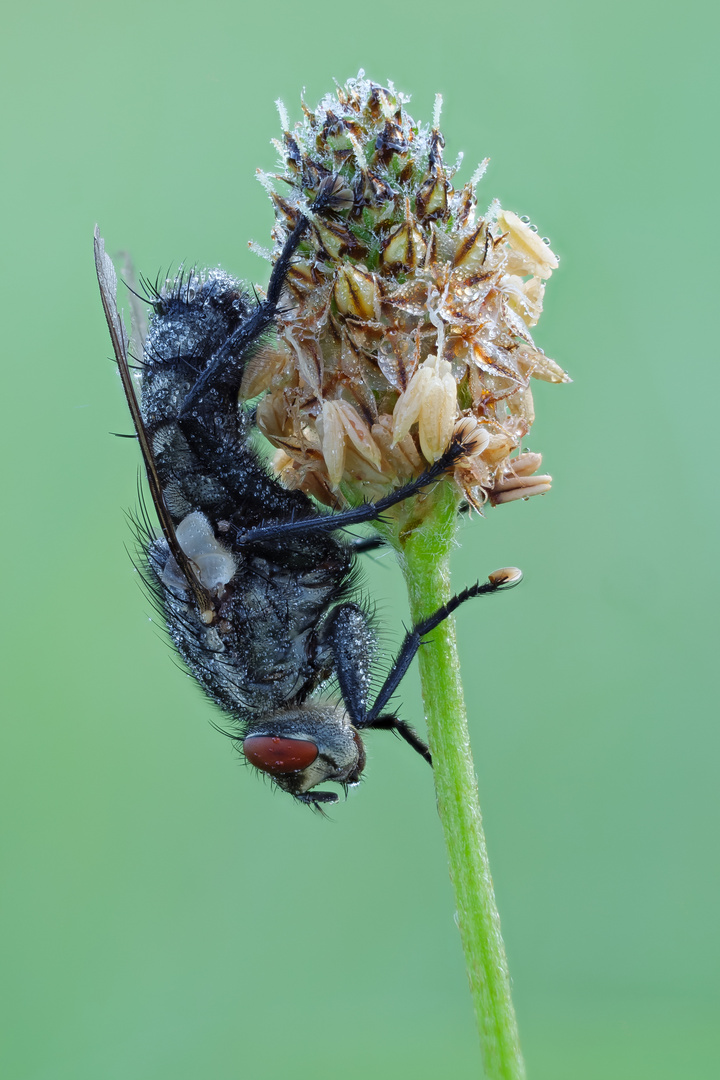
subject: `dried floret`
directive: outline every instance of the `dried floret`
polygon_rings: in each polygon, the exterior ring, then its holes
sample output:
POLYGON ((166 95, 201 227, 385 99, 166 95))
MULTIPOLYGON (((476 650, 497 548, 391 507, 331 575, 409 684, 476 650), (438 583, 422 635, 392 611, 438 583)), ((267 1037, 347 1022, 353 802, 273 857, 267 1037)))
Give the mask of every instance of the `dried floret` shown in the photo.
POLYGON ((459 431, 472 436, 474 449, 458 462, 452 478, 472 506, 509 501, 549 490, 550 477, 533 475, 540 455, 516 454, 534 419, 531 378, 554 383, 570 381, 565 372, 536 346, 530 332, 542 313, 545 282, 559 265, 555 254, 527 221, 493 203, 484 217, 478 217, 475 189, 487 161, 464 188, 453 188, 455 169, 444 164, 438 97, 432 126, 417 125, 406 111, 408 99, 394 88, 374 84, 361 73, 323 99, 314 112, 303 103, 304 118, 291 131, 284 108, 280 109, 283 133, 278 174, 262 177, 275 205, 274 258, 302 212, 313 222, 288 276, 288 297, 278 317, 277 346, 251 363, 242 390, 248 394, 270 389, 257 414, 259 427, 282 452, 281 477, 291 486, 303 486, 329 504, 381 496, 419 473, 442 454, 459 431), (310 208, 320 187, 334 181, 331 203, 315 215, 310 208))

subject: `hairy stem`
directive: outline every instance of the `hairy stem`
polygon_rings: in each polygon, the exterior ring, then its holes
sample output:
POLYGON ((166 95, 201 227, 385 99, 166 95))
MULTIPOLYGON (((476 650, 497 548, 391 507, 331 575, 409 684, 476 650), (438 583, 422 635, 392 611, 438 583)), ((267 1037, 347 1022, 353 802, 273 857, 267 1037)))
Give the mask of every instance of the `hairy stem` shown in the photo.
MULTIPOLYGON (((428 637, 418 656, 430 748, 433 756, 438 810, 444 833, 470 987, 476 1013, 486 1075, 491 1080, 521 1080, 526 1076, 511 996, 509 974, 487 854, 460 675, 454 618, 445 619, 428 637)), ((441 484, 435 503, 422 524, 399 538, 400 558, 407 585, 413 621, 417 623, 449 600, 451 595, 449 561, 457 521, 456 500, 450 485, 441 484)))

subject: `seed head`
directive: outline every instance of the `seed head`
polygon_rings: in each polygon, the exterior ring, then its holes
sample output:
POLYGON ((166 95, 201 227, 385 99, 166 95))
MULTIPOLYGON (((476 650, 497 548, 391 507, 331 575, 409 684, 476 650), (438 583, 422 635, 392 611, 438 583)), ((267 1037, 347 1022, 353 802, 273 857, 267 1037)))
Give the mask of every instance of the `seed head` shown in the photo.
POLYGON ((275 206, 274 259, 301 214, 309 215, 312 224, 287 277, 287 296, 277 321, 277 345, 248 365, 242 391, 247 397, 268 390, 256 413, 259 427, 279 450, 275 463, 286 485, 303 488, 331 506, 381 496, 410 479, 441 455, 459 434, 469 450, 456 466, 453 479, 463 496, 478 508, 487 501, 500 503, 549 490, 550 477, 533 475, 542 460, 536 453, 514 456, 534 419, 530 379, 569 382, 567 374, 536 346, 530 332, 541 314, 545 282, 559 265, 556 256, 528 223, 495 202, 479 218, 475 190, 486 162, 462 188, 452 186, 457 168, 444 164, 438 97, 432 126, 419 125, 407 114, 405 95, 365 79, 362 72, 310 110, 303 104, 304 118, 291 131, 283 108, 279 172, 261 177, 275 206), (334 183, 331 203, 316 214, 310 208, 322 184, 334 183))

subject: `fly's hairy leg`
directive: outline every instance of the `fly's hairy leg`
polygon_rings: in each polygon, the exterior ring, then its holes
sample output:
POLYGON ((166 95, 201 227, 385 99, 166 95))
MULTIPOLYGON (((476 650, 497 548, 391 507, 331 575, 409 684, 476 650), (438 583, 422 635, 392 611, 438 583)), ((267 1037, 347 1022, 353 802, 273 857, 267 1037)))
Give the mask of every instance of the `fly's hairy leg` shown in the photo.
MULTIPOLYGON (((464 443, 458 442, 451 445, 445 453, 418 477, 374 503, 366 503, 348 510, 262 526, 238 535, 237 541, 239 545, 311 533, 327 532, 381 519, 384 512, 399 503, 417 494, 423 489, 443 477, 467 451, 464 443)), ((373 545, 361 541, 356 550, 370 550, 373 545)))
POLYGON ((432 765, 432 760, 428 747, 409 724, 394 715, 383 712, 408 670, 425 636, 467 601, 478 596, 489 595, 515 584, 519 579, 500 576, 495 580, 478 583, 463 590, 408 632, 372 707, 368 710, 367 703, 371 657, 375 643, 366 615, 357 605, 347 604, 335 609, 331 615, 326 628, 326 639, 332 652, 343 701, 355 727, 359 730, 393 730, 432 765))
POLYGON ((380 691, 362 726, 373 727, 406 673, 422 642, 423 638, 461 606, 465 602, 478 596, 489 595, 509 586, 510 582, 503 580, 480 583, 470 586, 458 593, 426 619, 419 623, 408 632, 383 686, 380 691))
MULTIPOLYGON (((181 423, 199 415, 209 419, 217 410, 219 401, 238 394, 248 351, 271 326, 276 317, 286 277, 294 254, 310 224, 310 216, 300 215, 294 228, 287 238, 271 273, 265 300, 259 303, 251 315, 232 333, 215 354, 211 362, 199 377, 185 398, 179 414, 181 423)), ((331 205, 335 181, 326 181, 311 208, 312 213, 331 205)))
POLYGON ((363 537, 354 539, 350 542, 349 546, 353 554, 361 554, 376 550, 387 546, 387 541, 382 537, 378 536, 376 537, 363 537))

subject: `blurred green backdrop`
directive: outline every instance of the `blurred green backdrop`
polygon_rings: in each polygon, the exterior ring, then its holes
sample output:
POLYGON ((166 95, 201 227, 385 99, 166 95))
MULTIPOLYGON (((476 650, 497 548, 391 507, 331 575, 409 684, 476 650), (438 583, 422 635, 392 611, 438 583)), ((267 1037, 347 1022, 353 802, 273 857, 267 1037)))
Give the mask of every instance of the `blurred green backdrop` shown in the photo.
MULTIPOLYGON (((126 247, 149 276, 184 259, 264 282, 268 268, 246 250, 250 238, 266 243, 272 215, 253 170, 273 165, 279 96, 296 119, 303 86, 310 103, 359 68, 412 94, 415 119, 429 119, 435 91, 443 92, 448 161, 464 149, 466 177, 486 154, 493 159, 480 194, 534 220, 563 261, 550 284, 537 339, 576 379, 570 387, 539 386, 531 449, 541 450, 556 483, 549 497, 502 508, 466 525, 454 567, 458 587, 500 565, 522 565, 527 581, 512 596, 462 610, 459 626, 488 839, 531 1080, 699 1080, 717 1076, 717 734, 713 636, 717 620, 716 342, 705 326, 715 300, 717 143, 710 120, 717 61, 715 4, 549 2, 416 4, 150 2, 15 5, 4 17, 3 324, 3 645, 5 852, 5 1065, 7 1080, 178 1080, 295 1077, 477 1077, 478 1053, 429 772, 407 748, 382 733, 372 737, 366 783, 323 822, 241 769, 198 690, 174 667, 123 548, 139 459, 136 446, 107 434, 130 429, 93 277, 90 234, 99 221, 111 252, 126 247)), ((405 606, 396 569, 384 559, 368 563, 366 580, 394 641, 400 637, 405 606)), ((403 715, 420 721, 421 709, 414 672, 402 693, 403 715)))

